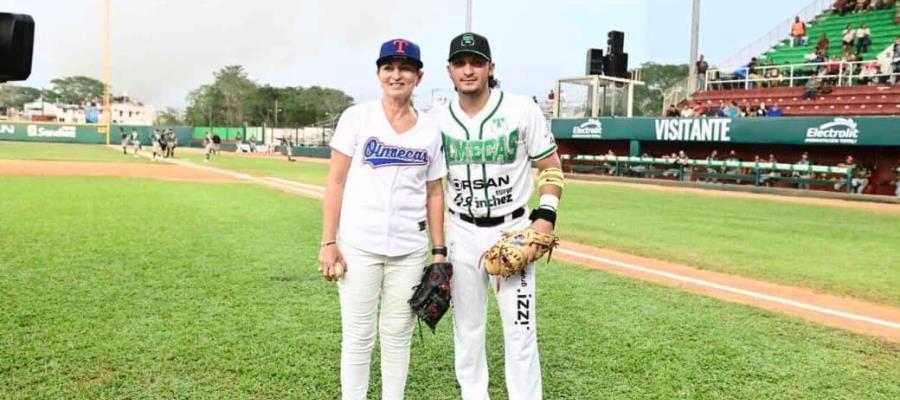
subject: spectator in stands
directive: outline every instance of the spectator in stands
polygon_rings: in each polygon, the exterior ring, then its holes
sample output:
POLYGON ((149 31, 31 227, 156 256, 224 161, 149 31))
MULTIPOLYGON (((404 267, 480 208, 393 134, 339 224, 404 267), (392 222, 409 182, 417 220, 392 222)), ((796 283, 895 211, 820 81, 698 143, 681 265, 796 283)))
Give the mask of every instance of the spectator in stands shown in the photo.
POLYGON ((781 72, 779 68, 775 65, 773 60, 770 59, 766 67, 764 74, 765 79, 763 86, 770 87, 776 87, 780 86, 780 82, 781 72))
POLYGON ((828 49, 830 42, 827 36, 827 33, 823 32, 822 35, 816 45, 815 50, 819 52, 825 56, 828 56, 828 49))
POLYGON ((720 118, 724 117, 728 117, 727 110, 728 112, 728 107, 726 106, 724 102, 720 101, 719 105, 715 109, 715 117, 719 117, 720 118))
POLYGON ((856 54, 859 55, 868 52, 869 45, 871 44, 871 33, 866 23, 862 23, 861 27, 857 30, 855 35, 856 41, 856 54))
POLYGON ((668 117, 679 117, 680 113, 675 104, 671 104, 667 111, 666 112, 665 116, 668 117))
POLYGON ((804 91, 804 100, 815 100, 820 89, 821 83, 820 78, 816 75, 814 75, 808 79, 804 91))
POLYGON ((768 111, 768 116, 771 117, 780 117, 784 116, 784 110, 780 107, 778 103, 775 103, 768 111))
POLYGON ((552 103, 555 99, 555 93, 553 89, 551 89, 548 94, 547 99, 548 97, 548 101, 552 103))
POLYGON ((801 21, 799 16, 797 16, 791 28, 791 35, 793 39, 792 43, 793 47, 798 47, 803 45, 804 39, 806 35, 806 24, 802 21, 801 21))
POLYGON ((692 115, 695 117, 702 117, 706 115, 707 111, 707 107, 704 106, 701 101, 696 101, 694 107, 692 111, 692 115))
MULTIPOLYGON (((792 176, 796 178, 805 179, 810 179, 812 175, 808 168, 813 164, 808 157, 808 152, 804 151, 801 155, 801 159, 795 163, 795 168, 796 170, 792 172, 792 176)), ((807 183, 798 183, 798 189, 809 190, 811 186, 807 183)))
POLYGON ((868 5, 869 1, 870 0, 856 0, 856 6, 854 10, 855 14, 856 13, 864 12, 868 5))
POLYGON ((824 70, 824 74, 821 75, 823 82, 832 85, 836 85, 841 72, 841 68, 842 62, 840 58, 836 55, 830 58, 828 63, 823 66, 824 70))
POLYGON ((731 101, 730 105, 727 109, 726 113, 729 118, 736 118, 738 117, 740 113, 740 109, 735 101, 731 101))
POLYGON ((706 76, 706 72, 708 71, 709 65, 705 59, 703 55, 700 55, 699 59, 696 63, 698 90, 704 90, 705 86, 706 76))
POLYGON ((760 117, 764 117, 768 116, 769 111, 764 102, 760 102, 759 106, 756 108, 755 112, 756 116, 760 117))
POLYGON ((880 73, 880 66, 877 60, 873 60, 866 65, 860 75, 860 83, 865 84, 874 84, 878 83, 878 76, 880 73))
POLYGON ((693 115, 693 110, 690 106, 689 104, 685 103, 681 111, 681 117, 688 118, 692 117, 693 115))
POLYGON ((833 9, 834 13, 838 14, 843 17, 848 10, 848 0, 837 0, 834 5, 833 9))
POLYGON ((753 57, 750 62, 747 66, 747 72, 749 80, 749 84, 747 88, 751 88, 756 87, 756 81, 760 80, 760 75, 758 70, 759 62, 757 58, 753 57))
POLYGON ((845 56, 849 55, 853 47, 856 34, 856 32, 853 28, 852 24, 847 24, 846 28, 842 33, 842 49, 845 56))

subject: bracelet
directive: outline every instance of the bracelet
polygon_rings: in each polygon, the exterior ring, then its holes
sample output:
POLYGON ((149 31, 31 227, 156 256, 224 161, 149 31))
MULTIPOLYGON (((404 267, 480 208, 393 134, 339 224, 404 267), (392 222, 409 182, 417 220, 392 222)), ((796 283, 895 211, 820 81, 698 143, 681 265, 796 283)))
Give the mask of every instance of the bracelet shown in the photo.
POLYGON ((445 247, 436 247, 431 250, 432 255, 442 255, 446 257, 448 254, 447 248, 445 247))
POLYGON ((329 241, 324 241, 320 242, 320 247, 325 247, 331 245, 336 244, 336 240, 333 240, 329 241))

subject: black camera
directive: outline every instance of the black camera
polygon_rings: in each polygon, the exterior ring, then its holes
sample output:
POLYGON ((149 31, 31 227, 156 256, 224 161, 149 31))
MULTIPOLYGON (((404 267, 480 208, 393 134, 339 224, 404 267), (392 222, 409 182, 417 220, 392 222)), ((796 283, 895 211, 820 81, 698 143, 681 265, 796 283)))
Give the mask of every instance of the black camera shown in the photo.
POLYGON ((31 72, 35 23, 31 16, 22 14, 0 13, 0 82, 26 80, 31 72))

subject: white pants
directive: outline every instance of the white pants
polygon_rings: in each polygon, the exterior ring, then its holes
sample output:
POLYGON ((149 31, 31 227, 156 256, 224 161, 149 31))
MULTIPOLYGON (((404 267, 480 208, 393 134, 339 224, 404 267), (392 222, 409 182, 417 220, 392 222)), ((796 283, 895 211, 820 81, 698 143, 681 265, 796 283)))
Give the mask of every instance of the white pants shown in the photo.
POLYGON ((457 215, 446 215, 449 257, 454 266, 452 297, 454 317, 455 367, 464 400, 488 400, 488 369, 485 342, 488 291, 494 287, 501 317, 504 338, 505 360, 505 377, 509 400, 542 399, 542 387, 536 328, 537 319, 536 312, 535 263, 530 264, 521 274, 505 278, 489 277, 480 265, 481 255, 500 238, 502 232, 526 228, 531 222, 524 216, 494 227, 482 228, 461 220, 457 215))
POLYGON ((427 249, 401 257, 389 257, 371 253, 340 243, 339 247, 347 264, 347 272, 338 283, 341 308, 342 334, 341 373, 342 400, 366 399, 368 388, 371 354, 375 344, 376 322, 376 311, 380 298, 381 302, 380 327, 382 390, 382 399, 403 399, 409 364, 411 337, 413 332, 415 317, 408 303, 413 291, 413 287, 419 284, 428 253, 427 249))

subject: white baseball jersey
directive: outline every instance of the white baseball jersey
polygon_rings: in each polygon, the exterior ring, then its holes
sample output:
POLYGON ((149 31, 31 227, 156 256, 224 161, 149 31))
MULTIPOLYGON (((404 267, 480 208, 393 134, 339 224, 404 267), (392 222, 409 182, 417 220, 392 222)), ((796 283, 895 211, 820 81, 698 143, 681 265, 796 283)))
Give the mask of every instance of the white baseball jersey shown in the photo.
POLYGON ((533 192, 534 185, 529 162, 542 159, 556 152, 556 144, 541 110, 530 98, 505 93, 499 90, 492 90, 486 106, 473 119, 463 112, 457 99, 445 107, 432 113, 442 132, 445 156, 449 172, 448 182, 445 186, 445 197, 449 207, 454 212, 479 217, 491 217, 504 216, 525 205, 533 192))
POLYGON ((409 254, 427 247, 426 222, 426 182, 441 179, 446 173, 441 146, 440 132, 433 120, 420 112, 415 126, 402 134, 397 134, 387 119, 380 100, 351 106, 342 114, 330 144, 331 148, 352 158, 345 185, 338 227, 338 240, 359 249, 387 256, 399 256, 409 254))

